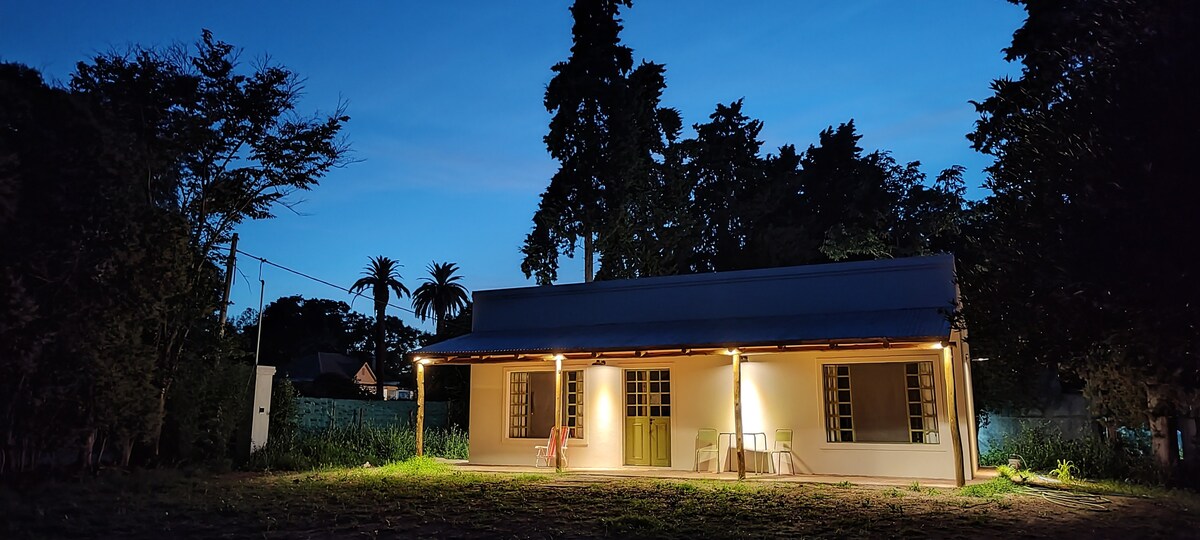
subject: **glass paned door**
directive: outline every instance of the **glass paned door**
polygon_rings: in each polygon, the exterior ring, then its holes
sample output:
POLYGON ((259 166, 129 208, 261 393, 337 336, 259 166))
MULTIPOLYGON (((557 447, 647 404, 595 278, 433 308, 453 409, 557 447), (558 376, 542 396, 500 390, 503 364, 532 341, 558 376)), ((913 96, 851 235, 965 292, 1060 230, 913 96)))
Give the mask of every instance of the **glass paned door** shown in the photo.
POLYGON ((670 466, 670 441, 671 389, 670 371, 665 369, 645 370, 625 370, 625 400, 626 434, 625 465, 670 466))

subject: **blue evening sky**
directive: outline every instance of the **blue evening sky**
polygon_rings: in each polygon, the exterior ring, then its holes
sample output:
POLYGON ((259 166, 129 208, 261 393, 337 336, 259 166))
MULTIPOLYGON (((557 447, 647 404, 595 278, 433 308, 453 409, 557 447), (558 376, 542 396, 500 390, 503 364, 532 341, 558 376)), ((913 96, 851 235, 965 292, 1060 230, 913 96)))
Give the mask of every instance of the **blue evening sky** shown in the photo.
MULTIPOLYGON (((539 197, 556 167, 541 143, 550 117, 541 103, 552 65, 569 55, 571 22, 568 0, 499 2, 129 1, 84 2, 0 0, 0 60, 31 64, 52 81, 66 82, 77 60, 129 44, 160 45, 196 41, 203 27, 242 49, 247 62, 267 55, 308 79, 301 111, 328 111, 344 98, 351 120, 345 133, 359 162, 330 173, 298 208, 302 216, 281 209, 277 218, 240 227, 242 250, 336 283, 350 285, 371 256, 383 254, 401 261, 406 284, 415 289, 429 261, 456 261, 470 290, 532 285, 520 271, 520 248, 539 197)), ((668 85, 663 104, 681 109, 686 125, 704 122, 716 103, 745 98, 746 113, 765 122, 762 134, 768 152, 788 142, 805 149, 823 128, 854 118, 866 150, 887 149, 900 161, 920 160, 930 177, 951 164, 965 165, 974 198, 989 160, 971 150, 965 138, 977 116, 968 101, 988 97, 990 80, 1018 71, 1003 61, 1001 52, 1023 20, 1023 10, 1003 0, 881 0, 736 2, 641 0, 624 13, 623 40, 640 58, 666 64, 668 85)), ((266 300, 293 294, 351 301, 343 292, 266 267, 266 300)), ((233 297, 232 315, 258 303, 258 263, 241 257, 233 297)), ((559 282, 582 281, 579 257, 563 260, 559 282)), ((353 308, 369 312, 369 300, 358 299, 353 308)), ((389 310, 413 323, 410 314, 389 310)))

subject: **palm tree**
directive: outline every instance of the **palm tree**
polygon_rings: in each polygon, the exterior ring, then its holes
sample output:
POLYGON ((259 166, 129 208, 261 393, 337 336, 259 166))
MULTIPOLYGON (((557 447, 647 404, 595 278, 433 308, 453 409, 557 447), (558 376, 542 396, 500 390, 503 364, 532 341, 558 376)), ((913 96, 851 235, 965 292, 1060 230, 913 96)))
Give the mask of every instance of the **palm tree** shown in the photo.
POLYGON ((468 304, 468 293, 466 288, 457 282, 463 277, 455 274, 458 270, 456 263, 430 263, 427 269, 431 277, 424 278, 424 283, 417 288, 412 296, 412 303, 416 316, 424 321, 431 317, 435 319, 435 335, 442 335, 446 320, 458 314, 468 304))
POLYGON ((384 360, 386 356, 385 329, 385 310, 390 298, 390 292, 394 291, 397 297, 410 296, 410 292, 400 281, 401 277, 397 269, 400 265, 395 260, 382 256, 370 258, 370 263, 363 271, 364 276, 358 280, 351 286, 350 291, 357 294, 370 287, 373 293, 377 327, 376 346, 374 364, 374 369, 376 380, 376 393, 380 400, 384 399, 383 384, 384 375, 383 370, 384 360))

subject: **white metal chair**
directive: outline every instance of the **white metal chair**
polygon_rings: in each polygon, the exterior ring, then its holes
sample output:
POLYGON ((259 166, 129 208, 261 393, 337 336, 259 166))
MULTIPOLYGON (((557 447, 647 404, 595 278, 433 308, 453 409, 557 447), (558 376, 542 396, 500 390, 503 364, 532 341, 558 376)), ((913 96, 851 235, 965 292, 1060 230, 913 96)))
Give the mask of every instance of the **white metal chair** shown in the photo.
POLYGON ((555 452, 561 452, 563 466, 565 467, 567 463, 567 444, 570 433, 570 428, 563 427, 563 436, 561 438, 557 437, 558 433, 555 427, 551 429, 546 445, 540 445, 535 447, 535 461, 534 466, 539 467, 543 466, 547 467, 552 466, 555 458, 555 452))
MULTIPOLYGON (((719 457, 720 451, 718 445, 719 432, 715 429, 707 428, 702 428, 697 431, 695 457, 693 470, 698 473, 698 465, 701 454, 712 454, 714 461, 719 461, 719 457)), ((718 462, 718 473, 721 467, 718 462)))
POLYGON ((789 463, 790 474, 795 474, 792 450, 793 432, 791 429, 777 429, 775 433, 775 444, 774 448, 770 453, 773 461, 775 461, 775 472, 780 475, 780 468, 782 461, 782 457, 786 456, 789 463))

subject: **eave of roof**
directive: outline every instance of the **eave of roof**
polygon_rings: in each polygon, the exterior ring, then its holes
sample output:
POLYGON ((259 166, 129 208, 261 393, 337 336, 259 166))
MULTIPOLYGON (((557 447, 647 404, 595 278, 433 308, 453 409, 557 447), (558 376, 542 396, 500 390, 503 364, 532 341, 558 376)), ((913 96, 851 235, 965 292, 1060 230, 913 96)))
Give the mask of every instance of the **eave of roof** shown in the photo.
POLYGON ((427 358, 476 357, 506 355, 700 349, 705 348, 793 345, 811 343, 862 342, 880 343, 936 341, 948 338, 950 331, 949 317, 945 308, 929 307, 885 311, 802 315, 787 317, 759 317, 674 321, 645 324, 609 324, 543 329, 477 332, 421 348, 412 354, 427 358))

